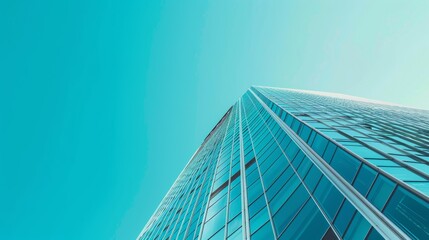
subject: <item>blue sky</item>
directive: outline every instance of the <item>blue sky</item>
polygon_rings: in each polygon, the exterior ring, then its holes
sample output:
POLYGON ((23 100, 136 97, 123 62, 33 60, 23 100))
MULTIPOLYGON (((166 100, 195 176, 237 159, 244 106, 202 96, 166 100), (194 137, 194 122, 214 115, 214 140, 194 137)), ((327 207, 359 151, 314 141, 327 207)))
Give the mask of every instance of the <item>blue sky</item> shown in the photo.
POLYGON ((429 1, 355 1, 351 3, 332 1, 149 1, 145 0, 115 1, 76 0, 72 1, 7 1, 0 1, 0 194, 0 239, 134 239, 138 234, 194 151, 228 108, 252 85, 261 85, 336 92, 428 109, 429 73, 429 34, 427 30, 429 1))

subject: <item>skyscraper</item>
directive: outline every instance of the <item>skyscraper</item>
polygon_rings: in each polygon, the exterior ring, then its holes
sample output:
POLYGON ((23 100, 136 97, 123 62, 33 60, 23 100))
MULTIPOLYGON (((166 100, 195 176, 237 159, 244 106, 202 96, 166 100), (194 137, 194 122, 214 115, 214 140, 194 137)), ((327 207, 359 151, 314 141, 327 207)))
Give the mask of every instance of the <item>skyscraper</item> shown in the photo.
POLYGON ((140 234, 138 239, 382 239, 429 239, 429 111, 414 109, 342 95, 299 90, 258 87, 251 87, 227 112, 206 138, 203 143, 190 160, 140 234))

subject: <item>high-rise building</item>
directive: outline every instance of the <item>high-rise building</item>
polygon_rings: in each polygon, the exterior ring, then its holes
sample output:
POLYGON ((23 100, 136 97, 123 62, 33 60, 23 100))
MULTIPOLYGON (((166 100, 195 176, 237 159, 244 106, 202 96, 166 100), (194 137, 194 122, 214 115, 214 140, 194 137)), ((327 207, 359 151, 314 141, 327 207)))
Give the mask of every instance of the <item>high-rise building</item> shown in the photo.
POLYGON ((138 239, 387 239, 429 239, 429 111, 415 109, 337 94, 261 87, 252 87, 227 112, 206 138, 184 169, 140 234, 138 239))

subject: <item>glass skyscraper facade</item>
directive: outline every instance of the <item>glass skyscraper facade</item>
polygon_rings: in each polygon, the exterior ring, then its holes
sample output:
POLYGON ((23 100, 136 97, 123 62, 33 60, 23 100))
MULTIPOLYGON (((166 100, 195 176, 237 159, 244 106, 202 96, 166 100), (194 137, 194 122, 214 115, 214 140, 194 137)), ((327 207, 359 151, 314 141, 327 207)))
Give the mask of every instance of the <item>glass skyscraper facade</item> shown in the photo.
POLYGON ((188 163, 140 234, 137 239, 429 239, 429 112, 335 94, 263 87, 251 87, 226 113, 210 133, 188 163))

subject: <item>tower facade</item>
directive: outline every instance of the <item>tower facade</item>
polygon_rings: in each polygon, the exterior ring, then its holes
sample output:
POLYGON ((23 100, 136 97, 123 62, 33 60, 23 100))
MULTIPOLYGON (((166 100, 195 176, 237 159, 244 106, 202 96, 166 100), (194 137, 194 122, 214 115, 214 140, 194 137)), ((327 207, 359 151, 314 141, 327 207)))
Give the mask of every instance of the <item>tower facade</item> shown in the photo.
POLYGON ((206 138, 203 143, 190 160, 140 234, 138 239, 384 239, 429 239, 429 112, 336 94, 261 87, 251 87, 227 112, 206 138))

